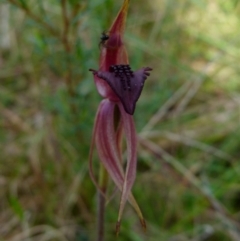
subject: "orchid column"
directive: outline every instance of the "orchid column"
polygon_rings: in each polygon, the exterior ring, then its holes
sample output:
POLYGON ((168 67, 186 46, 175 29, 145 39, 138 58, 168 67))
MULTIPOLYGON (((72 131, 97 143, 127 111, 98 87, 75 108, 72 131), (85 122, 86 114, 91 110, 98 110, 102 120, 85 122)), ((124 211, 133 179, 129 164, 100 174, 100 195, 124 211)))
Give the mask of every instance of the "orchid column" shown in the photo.
MULTIPOLYGON (((129 2, 129 0, 124 0, 124 3, 110 29, 107 33, 101 47, 101 52, 99 70, 90 69, 94 76, 94 80, 99 94, 104 98, 100 104, 96 116, 92 140, 92 146, 90 152, 90 172, 92 177, 92 158, 93 146, 95 143, 99 158, 107 173, 121 192, 121 197, 119 209, 119 213, 117 223, 117 234, 119 231, 121 218, 127 199, 136 211, 144 228, 145 224, 142 214, 131 192, 132 187, 136 176, 137 150, 137 138, 132 114, 133 115, 137 101, 140 95, 145 81, 151 70, 149 67, 143 68, 133 72, 128 62, 128 56, 124 45, 123 38, 125 24, 129 2), (123 167, 121 143, 122 137, 122 132, 125 136, 127 151, 127 164, 125 171, 123 167)), ((101 190, 101 185, 97 185, 101 190)), ((104 189, 101 194, 104 195, 104 189)))

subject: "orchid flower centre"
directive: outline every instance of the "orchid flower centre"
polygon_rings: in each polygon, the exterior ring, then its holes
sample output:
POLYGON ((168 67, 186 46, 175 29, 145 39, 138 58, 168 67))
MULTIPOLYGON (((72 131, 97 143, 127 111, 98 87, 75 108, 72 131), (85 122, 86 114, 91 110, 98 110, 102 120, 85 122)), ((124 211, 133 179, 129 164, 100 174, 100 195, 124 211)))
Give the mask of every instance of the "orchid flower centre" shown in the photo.
POLYGON ((90 69, 97 77, 102 79, 106 81, 120 100, 125 110, 128 114, 133 115, 135 109, 136 103, 142 91, 145 81, 150 74, 149 73, 152 69, 148 67, 138 70, 134 72, 132 71, 130 65, 111 65, 108 72, 106 71, 98 71, 90 69))

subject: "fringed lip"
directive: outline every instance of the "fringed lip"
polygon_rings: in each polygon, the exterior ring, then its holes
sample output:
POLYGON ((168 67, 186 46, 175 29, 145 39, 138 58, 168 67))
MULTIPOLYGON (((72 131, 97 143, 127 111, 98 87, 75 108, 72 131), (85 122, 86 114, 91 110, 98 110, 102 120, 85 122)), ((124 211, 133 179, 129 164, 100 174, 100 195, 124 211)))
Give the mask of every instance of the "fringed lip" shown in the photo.
POLYGON ((128 114, 133 115, 135 110, 137 100, 138 100, 143 88, 145 81, 150 74, 151 68, 147 67, 138 70, 133 72, 129 65, 111 65, 108 71, 98 71, 90 69, 93 73, 97 77, 106 81, 109 85, 113 91, 120 100, 125 110, 128 114))

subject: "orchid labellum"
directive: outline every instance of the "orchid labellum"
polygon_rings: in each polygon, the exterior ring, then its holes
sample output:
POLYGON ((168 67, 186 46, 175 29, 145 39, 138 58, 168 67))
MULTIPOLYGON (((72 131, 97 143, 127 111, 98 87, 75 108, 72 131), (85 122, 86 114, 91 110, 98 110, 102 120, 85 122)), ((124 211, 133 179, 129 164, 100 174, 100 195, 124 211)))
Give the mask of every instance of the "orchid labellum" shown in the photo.
MULTIPOLYGON (((136 103, 140 95, 146 79, 149 75, 151 68, 145 67, 133 72, 128 62, 128 56, 124 45, 123 38, 125 24, 129 2, 129 0, 124 0, 124 3, 110 29, 107 33, 102 36, 100 61, 100 65, 98 70, 91 69, 98 92, 105 99, 100 102, 95 121, 92 143, 96 145, 99 158, 107 172, 117 187, 121 192, 121 198, 117 226, 117 232, 118 232, 123 211, 127 199, 136 211, 144 228, 145 224, 143 217, 137 203, 132 195, 131 191, 136 175, 137 153, 137 139, 133 117, 136 103), (126 168, 124 171, 121 153, 122 153, 121 146, 122 131, 125 135, 127 152, 127 163, 126 168)), ((92 162, 92 156, 93 148, 91 148, 90 155, 90 163, 92 162)), ((92 174, 92 168, 90 164, 90 173, 92 174)))

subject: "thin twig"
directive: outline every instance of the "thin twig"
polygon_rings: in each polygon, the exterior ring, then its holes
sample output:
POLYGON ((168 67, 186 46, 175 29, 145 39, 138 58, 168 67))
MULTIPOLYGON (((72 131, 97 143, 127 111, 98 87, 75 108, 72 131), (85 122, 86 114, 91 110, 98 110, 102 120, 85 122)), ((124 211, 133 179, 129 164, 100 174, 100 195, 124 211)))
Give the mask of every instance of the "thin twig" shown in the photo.
POLYGON ((163 117, 167 114, 169 109, 180 99, 189 88, 191 84, 191 82, 186 82, 174 93, 172 97, 165 102, 157 112, 148 122, 144 127, 142 130, 142 132, 144 132, 152 129, 163 117))
POLYGON ((101 189, 102 190, 98 190, 98 221, 98 226, 97 228, 98 232, 97 241, 104 241, 104 225, 105 207, 106 197, 102 194, 106 194, 107 187, 108 181, 108 174, 106 170, 103 166, 102 163, 100 167, 99 185, 101 189))
POLYGON ((156 157, 162 159, 168 163, 176 170, 182 174, 191 185, 197 188, 200 192, 208 201, 219 217, 220 221, 227 226, 232 237, 237 237, 239 238, 234 240, 240 240, 240 226, 238 222, 233 219, 226 209, 213 195, 211 191, 208 186, 204 185, 199 181, 197 177, 196 177, 176 159, 164 150, 159 146, 152 142, 146 139, 139 137, 139 140, 140 144, 156 157))
POLYGON ((61 0, 62 12, 63 22, 63 26, 62 41, 64 45, 66 52, 71 52, 71 49, 69 41, 69 32, 70 26, 67 10, 67 0, 61 0))
MULTIPOLYGON (((9 239, 9 241, 25 241, 28 236, 36 238, 36 235, 45 235, 52 238, 56 240, 68 241, 64 234, 58 229, 56 229, 49 225, 39 225, 33 227, 29 230, 24 230, 20 233, 17 234, 9 239)), ((46 239, 49 240, 49 239, 50 238, 46 239)))
POLYGON ((151 132, 146 132, 140 133, 140 136, 146 138, 151 138, 156 137, 163 136, 169 139, 169 140, 182 143, 188 146, 194 147, 198 149, 216 156, 217 157, 227 160, 231 162, 233 159, 233 157, 219 149, 212 146, 196 140, 185 135, 173 133, 168 131, 149 131, 151 132))
POLYGON ((141 131, 146 131, 152 129, 168 112, 169 108, 173 106, 176 102, 182 98, 185 93, 186 93, 185 97, 181 100, 178 106, 174 112, 174 116, 175 116, 182 112, 187 105, 194 96, 201 86, 203 82, 210 70, 215 61, 223 54, 220 52, 209 62, 204 66, 201 72, 201 75, 198 75, 195 80, 191 81, 188 81, 181 86, 174 94, 171 98, 167 100, 159 110, 153 116, 144 127, 141 131))
POLYGON ((174 112, 174 116, 176 116, 178 115, 184 110, 191 100, 195 95, 199 89, 201 87, 204 80, 211 69, 211 68, 215 62, 214 60, 216 59, 215 57, 215 59, 208 63, 204 66, 201 72, 202 74, 196 77, 195 81, 194 79, 192 86, 189 89, 184 98, 181 100, 176 109, 174 112))
MULTIPOLYGON (((67 66, 67 70, 65 79, 66 81, 66 85, 67 85, 70 96, 75 96, 74 87, 73 88, 72 77, 72 70, 71 51, 71 47, 69 39, 70 29, 70 21, 68 16, 67 5, 67 0, 61 0, 62 12, 63 26, 63 30, 61 39, 65 50, 67 59, 66 58, 67 66)), ((76 110, 75 106, 72 107, 74 113, 76 110)))
POLYGON ((27 15, 36 22, 43 26, 46 30, 54 36, 59 37, 61 36, 59 32, 54 28, 46 22, 40 17, 34 14, 28 7, 21 4, 20 1, 10 0, 9 1, 9 2, 16 6, 24 11, 26 15, 27 15))

